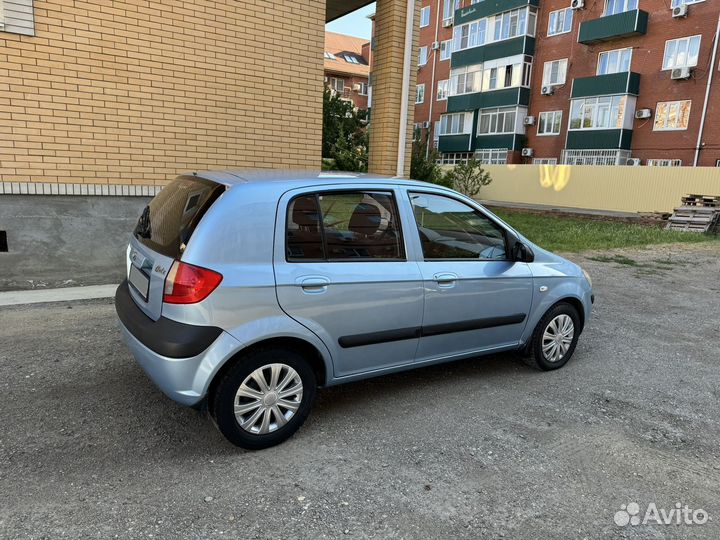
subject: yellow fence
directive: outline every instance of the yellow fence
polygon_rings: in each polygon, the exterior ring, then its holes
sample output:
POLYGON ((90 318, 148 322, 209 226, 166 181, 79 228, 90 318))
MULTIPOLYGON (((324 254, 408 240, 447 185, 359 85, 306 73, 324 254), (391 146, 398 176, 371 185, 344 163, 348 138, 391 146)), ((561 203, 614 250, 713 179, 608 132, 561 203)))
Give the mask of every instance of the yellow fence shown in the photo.
POLYGON ((720 168, 600 166, 535 165, 495 165, 484 167, 491 175, 493 180, 491 184, 482 188, 479 197, 485 200, 547 205, 563 207, 630 212, 668 212, 680 205, 682 195, 690 194, 720 195, 720 168))

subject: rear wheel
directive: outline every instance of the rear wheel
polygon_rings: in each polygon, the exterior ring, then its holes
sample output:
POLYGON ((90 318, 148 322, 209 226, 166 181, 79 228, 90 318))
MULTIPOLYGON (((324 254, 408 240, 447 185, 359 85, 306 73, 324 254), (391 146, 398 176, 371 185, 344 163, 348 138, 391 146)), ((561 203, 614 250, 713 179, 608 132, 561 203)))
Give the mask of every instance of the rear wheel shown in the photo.
POLYGON ((294 434, 304 422, 308 415, 315 397, 317 381, 314 372, 303 356, 289 349, 274 348, 254 350, 238 360, 225 374, 218 384, 210 409, 220 431, 233 444, 248 449, 262 449, 279 444, 294 434))
POLYGON ((570 359, 575 349, 578 340, 580 327, 580 319, 576 308, 569 304, 562 302, 552 307, 542 318, 536 326, 525 354, 526 360, 529 364, 542 370, 553 370, 564 366, 570 359))

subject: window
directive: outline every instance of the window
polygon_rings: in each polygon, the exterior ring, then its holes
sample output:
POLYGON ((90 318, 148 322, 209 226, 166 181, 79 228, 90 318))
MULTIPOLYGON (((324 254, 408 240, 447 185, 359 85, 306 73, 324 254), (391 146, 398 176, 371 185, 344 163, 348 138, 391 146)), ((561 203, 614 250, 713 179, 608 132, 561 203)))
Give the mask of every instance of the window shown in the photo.
POLYGON ((360 62, 356 56, 348 54, 344 54, 343 57, 346 62, 356 64, 360 64, 360 62))
POLYGON ((333 77, 332 76, 329 80, 330 87, 337 92, 342 93, 344 90, 344 79, 337 78, 333 77))
POLYGON ((531 74, 532 58, 528 56, 518 56, 497 60, 489 61, 484 64, 482 79, 482 91, 488 91, 506 88, 522 86, 529 86, 530 78, 531 74))
POLYGON ((453 50, 460 50, 483 45, 486 41, 486 31, 488 19, 481 19, 455 28, 453 35, 453 50))
POLYGON ((499 14, 494 17, 494 41, 505 40, 526 34, 526 30, 531 27, 534 31, 535 17, 535 11, 530 11, 526 8, 522 8, 499 14), (528 25, 529 13, 533 16, 530 18, 531 26, 528 25))
POLYGON ((443 5, 443 22, 445 23, 453 21, 455 11, 461 7, 461 0, 444 0, 443 5))
POLYGON ((556 165, 557 163, 557 158, 533 158, 532 164, 536 165, 556 165))
POLYGON ((663 70, 667 70, 685 67, 697 67, 701 38, 700 34, 696 36, 688 37, 671 40, 666 41, 663 63, 663 70))
POLYGON ((638 0, 607 0, 606 5, 604 16, 608 16, 617 14, 629 11, 638 9, 638 0))
POLYGON ((688 126, 692 100, 682 100, 684 101, 662 102, 657 103, 655 114, 654 125, 653 130, 658 131, 688 130, 688 126))
POLYGON ((337 59, 335 55, 329 52, 325 51, 324 54, 324 58, 326 59, 335 60, 337 59))
POLYGON ((478 123, 478 135, 507 134, 515 133, 515 128, 517 113, 517 109, 512 108, 508 109, 489 109, 481 110, 478 123))
POLYGON ((552 36, 567 33, 572 30, 573 16, 574 9, 566 8, 561 10, 550 12, 549 17, 547 36, 552 36))
POLYGON ((574 165, 608 165, 612 166, 619 165, 625 165, 627 160, 632 156, 630 150, 601 150, 563 150, 562 160, 563 164, 574 165))
POLYGON ((292 200, 288 206, 286 238, 286 252, 288 261, 318 260, 322 261, 347 260, 391 260, 404 259, 404 254, 397 212, 393 196, 389 193, 368 191, 358 192, 331 192, 299 196, 292 200))
POLYGON ((603 75, 630 71, 632 55, 632 48, 625 48, 616 50, 606 51, 599 54, 597 70, 597 75, 603 75))
POLYGON ((482 72, 482 65, 478 64, 451 70, 449 95, 458 95, 477 92, 481 92, 482 72))
POLYGON ((430 6, 426 6, 421 9, 420 14, 420 28, 429 26, 430 22, 430 12, 431 8, 430 6))
POLYGON ((449 80, 439 80, 437 87, 437 99, 438 101, 442 100, 446 100, 448 96, 449 80))
POLYGON ((442 115, 440 121, 440 135, 447 135, 466 134, 470 133, 472 122, 472 117, 473 113, 455 113, 442 115))
POLYGON ((673 167, 678 167, 682 166, 682 160, 678 159, 647 159, 647 166, 652 166, 673 167))
POLYGON ((539 117, 538 129, 537 131, 538 135, 559 135, 561 130, 562 111, 550 111, 548 112, 540 112, 539 117))
POLYGON ((475 151, 474 158, 481 163, 491 165, 506 164, 508 156, 508 149, 483 149, 475 151))
POLYGON ((419 48, 418 63, 419 66, 423 66, 427 64, 428 56, 428 46, 424 46, 419 48))
POLYGON ((565 84, 566 80, 567 64, 567 59, 563 59, 547 62, 544 65, 543 80, 543 85, 560 85, 565 84))
POLYGON ((367 95, 368 91, 368 84, 364 82, 359 82, 361 83, 358 83, 359 88, 358 91, 359 95, 367 95))
POLYGON ((412 204, 425 260, 469 259, 474 260, 507 260, 505 231, 481 212, 453 198, 433 194, 417 193, 409 193, 412 204))
POLYGON ((521 8, 474 21, 455 27, 453 35, 453 50, 456 51, 484 45, 493 42, 510 39, 524 35, 534 36, 537 15, 535 9, 521 8))
POLYGON ((440 59, 441 61, 450 59, 452 52, 452 40, 446 40, 441 42, 440 47, 440 59))
POLYGON ((469 152, 457 152, 455 153, 447 153, 441 154, 440 158, 437 161, 438 164, 443 165, 456 165, 461 163, 465 163, 469 161, 473 154, 469 152))
POLYGON ((671 7, 673 8, 678 7, 684 4, 693 4, 703 2, 706 0, 672 0, 672 4, 671 7))
POLYGON ((610 96, 596 97, 573 100, 571 103, 570 124, 568 129, 572 130, 587 129, 622 129, 624 125, 625 111, 627 103, 627 96, 622 95, 620 96, 610 96))
POLYGON ((417 84, 416 87, 416 104, 420 104, 424 102, 425 90, 425 85, 424 83, 422 84, 417 84))

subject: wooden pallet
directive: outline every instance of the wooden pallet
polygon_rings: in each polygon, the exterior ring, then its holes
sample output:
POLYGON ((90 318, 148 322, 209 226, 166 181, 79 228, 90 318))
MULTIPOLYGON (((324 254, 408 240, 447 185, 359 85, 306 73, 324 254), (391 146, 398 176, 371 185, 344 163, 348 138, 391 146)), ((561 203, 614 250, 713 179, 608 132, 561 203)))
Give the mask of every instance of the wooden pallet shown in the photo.
POLYGON ((698 195, 691 194, 681 198, 682 206, 704 207, 715 208, 720 208, 720 196, 716 196, 698 195))
POLYGON ((666 229, 670 230, 707 233, 716 233, 720 232, 720 207, 692 206, 685 205, 675 209, 673 214, 669 219, 666 229))

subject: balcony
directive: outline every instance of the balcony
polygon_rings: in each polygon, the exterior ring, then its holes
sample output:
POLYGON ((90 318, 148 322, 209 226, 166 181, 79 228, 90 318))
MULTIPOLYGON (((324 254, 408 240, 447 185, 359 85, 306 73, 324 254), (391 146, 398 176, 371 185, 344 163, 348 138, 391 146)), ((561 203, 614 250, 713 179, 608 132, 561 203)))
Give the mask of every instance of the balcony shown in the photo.
POLYGON ((634 10, 613 15, 603 17, 582 22, 580 25, 578 42, 588 45, 635 35, 646 34, 648 21, 648 13, 641 10, 634 10))
POLYGON ((480 64, 492 60, 523 54, 533 56, 535 51, 535 37, 524 35, 510 39, 491 43, 490 44, 465 49, 452 53, 451 60, 451 68, 453 69, 470 65, 480 64))
POLYGON ((521 8, 529 5, 537 7, 539 4, 539 0, 486 0, 455 11, 454 24, 457 25, 487 17, 515 9, 521 8))
POLYGON ((461 134, 459 135, 440 135, 439 137, 438 150, 443 153, 450 152, 468 152, 475 149, 471 145, 471 134, 461 134))
POLYGON ((529 96, 530 92, 528 88, 519 87, 504 89, 452 96, 448 97, 447 112, 456 112, 488 108, 506 107, 510 106, 521 105, 527 106, 529 103, 529 96))
POLYGON ((495 135, 480 135, 476 137, 475 149, 492 149, 505 148, 511 151, 521 151, 524 135, 518 134, 497 134, 495 135))
POLYGON ((595 130, 569 130, 567 136, 566 149, 623 149, 630 150, 631 146, 633 131, 626 129, 599 129, 595 130))
POLYGON ((633 72, 622 72, 611 74, 594 76, 574 79, 572 86, 571 98, 579 98, 596 96, 628 94, 637 96, 639 94, 640 74, 633 72))

